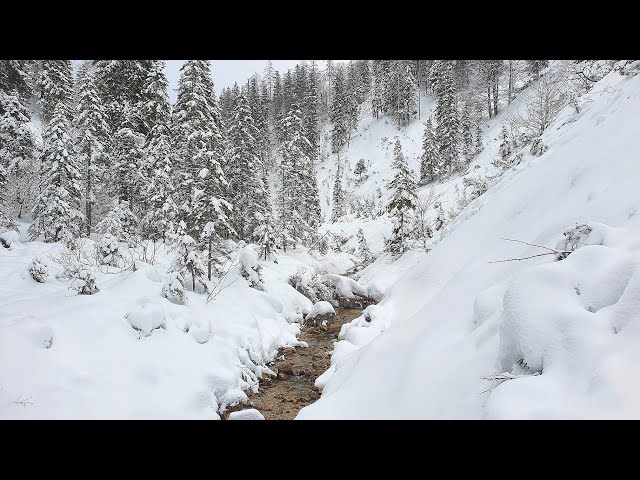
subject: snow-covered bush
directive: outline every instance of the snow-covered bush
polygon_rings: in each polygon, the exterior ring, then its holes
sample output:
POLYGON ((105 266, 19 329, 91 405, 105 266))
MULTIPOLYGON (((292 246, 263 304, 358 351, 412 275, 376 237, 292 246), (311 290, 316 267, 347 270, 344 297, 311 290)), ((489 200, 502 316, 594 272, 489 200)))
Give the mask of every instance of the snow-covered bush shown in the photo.
POLYGON ((264 285, 261 272, 262 268, 258 261, 258 256, 254 249, 250 246, 246 246, 239 252, 239 261, 242 275, 248 282, 250 287, 260 290, 264 290, 264 285))
POLYGON ((333 298, 333 294, 334 290, 329 282, 326 282, 322 276, 316 271, 307 272, 304 267, 300 267, 294 275, 290 276, 289 280, 289 284, 295 288, 299 292, 315 303, 319 301, 331 301, 333 298))
POLYGON ((34 280, 39 283, 44 283, 49 274, 47 262, 41 257, 37 256, 33 258, 31 265, 29 269, 31 275, 34 280))
POLYGON ((549 147, 543 143, 541 138, 538 138, 533 141, 531 146, 530 149, 530 153, 535 156, 539 156, 538 157, 542 155, 547 151, 549 147))
POLYGON ((206 281, 207 272, 205 267, 196 248, 196 241, 189 235, 185 234, 180 236, 178 240, 178 251, 174 260, 170 268, 170 272, 179 272, 183 282, 190 276, 190 282, 192 291, 197 292, 197 285, 202 287, 203 292, 208 292, 208 287, 206 281))
POLYGON ((368 265, 374 260, 374 256, 370 250, 362 229, 360 228, 357 234, 358 243, 358 247, 357 254, 361 261, 362 266, 368 265))
POLYGON ((186 295, 184 285, 184 281, 181 274, 175 271, 169 273, 167 279, 163 285, 162 290, 162 295, 170 301, 177 304, 184 304, 186 301, 186 295))
POLYGON ((586 223, 568 228, 563 231, 563 238, 557 243, 556 250, 560 251, 557 256, 557 260, 561 260, 567 257, 571 251, 573 251, 582 246, 593 244, 587 240, 592 232, 592 227, 586 223))
POLYGON ((10 248, 15 243, 19 243, 19 237, 18 233, 14 230, 9 230, 0 234, 0 245, 6 248, 10 248))
POLYGON ((81 295, 91 295, 96 293, 100 290, 96 284, 95 274, 86 266, 78 263, 73 268, 71 272, 72 278, 71 287, 81 295))
POLYGON ((103 265, 114 266, 118 266, 118 260, 121 258, 120 247, 119 243, 116 237, 107 233, 96 243, 96 254, 97 254, 99 263, 103 265))

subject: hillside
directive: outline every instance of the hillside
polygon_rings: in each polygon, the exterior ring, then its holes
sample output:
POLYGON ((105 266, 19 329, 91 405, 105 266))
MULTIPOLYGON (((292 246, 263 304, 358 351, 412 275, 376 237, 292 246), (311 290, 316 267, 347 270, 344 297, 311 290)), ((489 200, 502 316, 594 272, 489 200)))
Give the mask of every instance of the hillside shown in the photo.
MULTIPOLYGON (((326 385, 320 400, 300 412, 298 419, 327 418, 626 418, 639 416, 637 389, 626 380, 640 360, 634 343, 638 341, 638 327, 633 312, 639 307, 638 272, 639 221, 638 217, 640 169, 635 153, 640 129, 640 78, 610 73, 579 100, 580 113, 566 106, 541 137, 550 150, 539 157, 525 155, 519 165, 506 173, 483 195, 474 201, 445 228, 441 239, 426 256, 409 252, 396 263, 403 265, 383 301, 371 307, 360 318, 343 327, 332 358, 332 368, 317 382, 326 385), (555 254, 522 259, 549 251, 503 239, 511 239, 572 252, 565 260, 555 261, 555 254), (585 224, 578 233, 562 233, 585 224)), ((496 151, 496 142, 490 143, 498 128, 499 117, 487 130, 487 149, 474 163, 483 166, 496 151)), ((374 264, 364 272, 371 279, 393 267, 374 264)))

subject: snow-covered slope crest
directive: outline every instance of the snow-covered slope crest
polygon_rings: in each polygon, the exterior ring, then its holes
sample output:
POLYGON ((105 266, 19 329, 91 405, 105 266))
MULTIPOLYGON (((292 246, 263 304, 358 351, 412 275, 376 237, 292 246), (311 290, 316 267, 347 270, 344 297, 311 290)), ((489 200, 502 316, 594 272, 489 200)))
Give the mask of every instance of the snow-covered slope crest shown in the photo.
POLYGON ((333 374, 323 380, 326 386, 319 401, 300 411, 300 418, 640 418, 640 386, 633 375, 640 365, 640 354, 633 347, 640 339, 640 276, 638 272, 640 237, 640 165, 636 155, 640 133, 640 76, 628 78, 611 72, 580 100, 580 114, 567 107, 542 135, 549 150, 540 157, 529 157, 502 178, 451 224, 445 237, 392 286, 382 302, 344 328, 332 359, 333 374), (563 231, 587 224, 592 231, 567 244, 563 231), (550 250, 503 239, 513 239, 551 248, 569 249, 573 252, 561 261, 550 250))

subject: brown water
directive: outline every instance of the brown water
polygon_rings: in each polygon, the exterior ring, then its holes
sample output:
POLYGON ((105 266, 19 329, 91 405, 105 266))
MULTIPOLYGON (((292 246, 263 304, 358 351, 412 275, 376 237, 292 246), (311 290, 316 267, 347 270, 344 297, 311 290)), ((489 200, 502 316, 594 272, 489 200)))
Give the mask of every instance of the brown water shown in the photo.
POLYGON ((231 407, 221 416, 225 420, 231 412, 251 408, 258 409, 267 420, 292 420, 301 409, 317 400, 320 396, 320 390, 315 387, 314 382, 330 365, 331 352, 342 325, 362 315, 362 310, 337 308, 335 322, 327 327, 318 327, 310 326, 303 329, 299 339, 306 342, 308 347, 285 348, 280 351, 279 358, 284 354, 284 359, 279 359, 270 368, 277 373, 277 377, 264 375, 260 382, 258 394, 248 392, 249 400, 244 404, 231 407))

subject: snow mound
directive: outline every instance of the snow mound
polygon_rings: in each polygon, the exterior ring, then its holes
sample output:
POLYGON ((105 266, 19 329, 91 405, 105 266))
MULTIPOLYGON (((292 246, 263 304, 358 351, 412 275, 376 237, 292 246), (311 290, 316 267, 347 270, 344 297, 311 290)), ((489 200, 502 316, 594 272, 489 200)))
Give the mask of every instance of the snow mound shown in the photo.
POLYGON ((12 249, 14 245, 20 245, 18 231, 10 230, 0 234, 0 246, 4 246, 6 248, 12 249))
POLYGON ((126 314, 125 313, 125 318, 133 329, 137 331, 139 336, 149 337, 156 329, 166 329, 166 323, 164 309, 159 303, 149 302, 141 305, 136 311, 126 314))
POLYGON ((254 409, 247 409, 239 411, 232 412, 227 419, 232 420, 265 420, 265 418, 258 410, 254 409))
POLYGON ((312 319, 319 316, 330 315, 332 314, 335 315, 335 311, 333 307, 329 302, 325 301, 321 301, 314 304, 306 319, 312 319))

